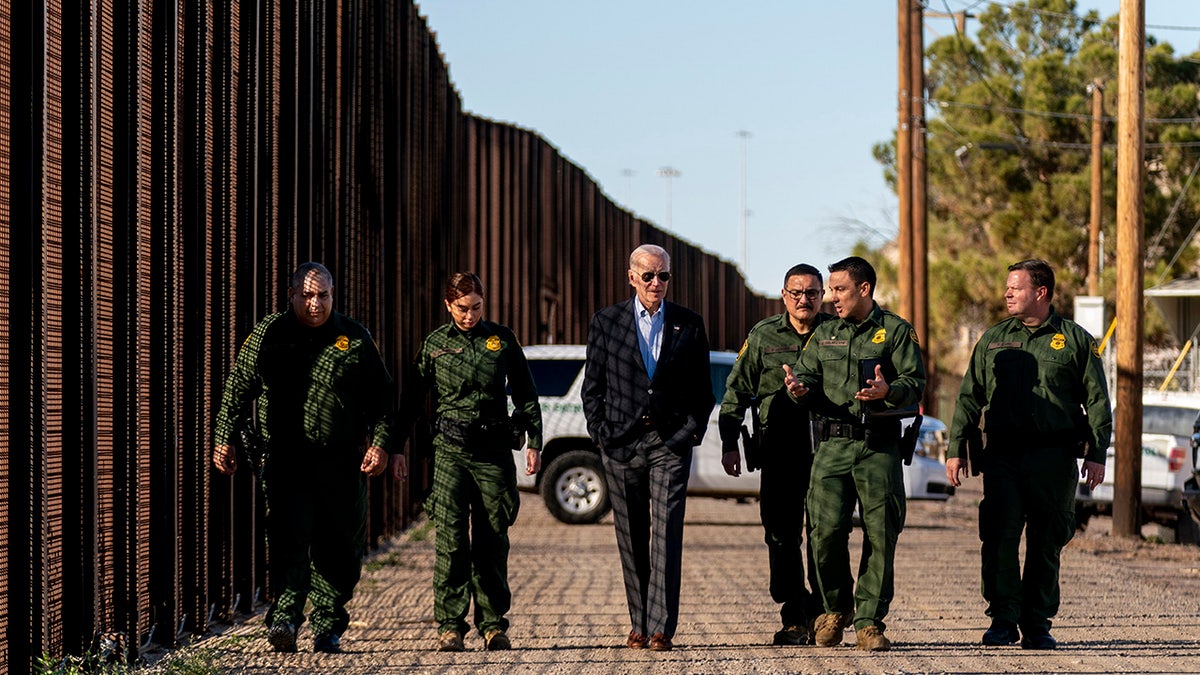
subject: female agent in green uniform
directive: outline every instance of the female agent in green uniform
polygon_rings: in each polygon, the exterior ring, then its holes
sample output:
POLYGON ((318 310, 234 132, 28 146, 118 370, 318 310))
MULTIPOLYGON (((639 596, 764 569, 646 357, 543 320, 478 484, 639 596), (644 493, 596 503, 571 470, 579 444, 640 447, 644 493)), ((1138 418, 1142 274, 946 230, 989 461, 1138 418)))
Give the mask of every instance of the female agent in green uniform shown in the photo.
MULTIPOLYGON (((405 379, 398 420, 399 432, 405 436, 424 407, 426 394, 433 393, 434 461, 433 492, 424 505, 436 525, 434 582, 435 618, 438 623, 437 651, 462 651, 468 607, 474 599, 474 623, 489 650, 510 649, 506 615, 512 600, 507 580, 508 528, 516 519, 519 503, 512 451, 519 448, 521 435, 527 434, 526 473, 530 476, 539 470, 542 439, 541 413, 534 382, 521 347, 510 328, 482 319, 484 294, 481 280, 473 273, 454 273, 447 282, 444 301, 452 320, 425 337, 410 376, 405 379), (510 388, 514 411, 509 417, 505 389, 510 388)), ((407 472, 403 456, 397 453, 391 463, 394 476, 401 481, 407 472)))

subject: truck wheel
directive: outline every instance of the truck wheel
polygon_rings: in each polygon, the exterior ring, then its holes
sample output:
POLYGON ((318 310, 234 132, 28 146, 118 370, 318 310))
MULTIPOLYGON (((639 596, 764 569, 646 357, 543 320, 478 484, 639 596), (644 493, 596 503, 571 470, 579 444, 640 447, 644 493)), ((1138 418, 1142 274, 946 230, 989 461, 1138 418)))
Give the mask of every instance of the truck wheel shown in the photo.
POLYGON ((541 494, 551 514, 562 522, 570 524, 587 524, 599 522, 611 509, 605 473, 600 456, 594 452, 586 450, 574 450, 561 455, 550 463, 541 480, 541 494))
POLYGON ((1075 508, 1075 518, 1076 530, 1080 532, 1086 531, 1090 519, 1095 513, 1095 507, 1083 505, 1077 502, 1075 508))
POLYGON ((1176 524, 1176 542, 1180 544, 1195 545, 1200 545, 1200 523, 1198 523, 1195 515, 1190 508, 1185 507, 1181 509, 1176 524))

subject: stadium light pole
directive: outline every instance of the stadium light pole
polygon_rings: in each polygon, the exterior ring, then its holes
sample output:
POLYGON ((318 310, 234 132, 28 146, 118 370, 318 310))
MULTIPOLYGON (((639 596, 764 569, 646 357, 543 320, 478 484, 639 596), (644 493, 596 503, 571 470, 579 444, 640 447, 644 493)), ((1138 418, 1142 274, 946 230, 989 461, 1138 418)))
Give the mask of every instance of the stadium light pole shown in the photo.
POLYGON ((657 170, 657 175, 666 179, 666 211, 665 228, 673 233, 672 222, 671 200, 672 196, 671 187, 672 179, 681 176, 681 172, 676 168, 669 166, 663 166, 657 170))

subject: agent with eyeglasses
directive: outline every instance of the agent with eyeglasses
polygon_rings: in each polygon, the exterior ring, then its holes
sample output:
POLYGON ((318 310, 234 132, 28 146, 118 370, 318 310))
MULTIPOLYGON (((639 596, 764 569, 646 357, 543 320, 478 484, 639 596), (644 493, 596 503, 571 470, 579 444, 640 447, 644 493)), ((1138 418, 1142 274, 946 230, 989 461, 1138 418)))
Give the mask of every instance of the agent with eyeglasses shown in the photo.
POLYGON ((762 469, 759 504, 768 552, 770 595, 781 607, 782 628, 773 635, 774 645, 803 645, 811 643, 810 622, 822 613, 810 550, 803 554, 805 499, 812 463, 813 438, 808 399, 793 400, 784 389, 784 366, 795 364, 817 325, 835 317, 819 311, 824 293, 822 273, 810 264, 798 264, 787 270, 781 295, 785 311, 758 322, 750 331, 727 380, 719 418, 719 429, 723 448, 722 463, 727 474, 738 477, 744 469, 762 469), (752 438, 747 435, 746 462, 743 466, 739 445, 747 408, 755 414, 757 430, 752 438))
POLYGON ((668 252, 656 245, 641 245, 630 254, 628 278, 636 293, 632 299, 599 310, 590 321, 582 400, 590 437, 600 447, 607 476, 632 630, 625 641, 630 649, 671 650, 678 617, 685 499, 694 447, 701 442, 714 401, 710 380, 709 345, 703 321, 696 313, 664 299, 672 277, 668 252))

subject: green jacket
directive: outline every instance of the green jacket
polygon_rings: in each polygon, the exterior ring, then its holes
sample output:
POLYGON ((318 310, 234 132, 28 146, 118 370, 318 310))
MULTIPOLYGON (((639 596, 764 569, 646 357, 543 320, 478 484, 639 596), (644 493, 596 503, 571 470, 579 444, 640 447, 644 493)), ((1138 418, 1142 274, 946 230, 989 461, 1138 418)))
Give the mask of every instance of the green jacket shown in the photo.
POLYGON ((1083 411, 1092 437, 1088 460, 1104 464, 1112 430, 1112 418, 1106 380, 1096 344, 1092 336, 1074 322, 1061 317, 1051 309, 1050 317, 1040 326, 1031 330, 1015 317, 1007 319, 987 330, 976 344, 962 383, 951 427, 947 457, 965 457, 966 438, 971 431, 978 428, 981 416, 986 412, 986 432, 1010 438, 1064 437, 1078 432, 1083 411))
POLYGON ((812 391, 807 396, 820 392, 826 400, 819 402, 815 412, 829 419, 842 422, 859 422, 868 408, 866 404, 855 399, 854 395, 866 386, 862 370, 862 361, 879 360, 890 389, 880 408, 885 409, 903 408, 918 403, 924 392, 926 374, 915 330, 908 322, 875 304, 868 316, 859 325, 840 317, 827 321, 817 327, 794 368, 794 375, 812 391))
POLYGON ((537 392, 524 352, 512 331, 506 327, 484 319, 466 333, 450 322, 436 329, 424 339, 410 376, 405 381, 398 418, 400 433, 405 437, 423 410, 426 396, 433 390, 433 416, 461 422, 504 420, 508 418, 506 383, 511 391, 515 421, 523 426, 528 435, 528 447, 540 449, 542 445, 542 421, 537 392))
MULTIPOLYGON (((726 390, 721 403, 719 425, 722 441, 726 443, 737 442, 747 408, 757 399, 759 423, 765 428, 774 420, 785 422, 789 420, 804 422, 794 417, 802 411, 798 404, 788 397, 783 389, 784 372, 781 366, 794 364, 812 333, 799 334, 791 324, 787 313, 781 313, 762 320, 751 329, 726 382, 726 390)), ((834 317, 827 314, 816 314, 813 328, 834 317)))
POLYGON ((233 439, 235 422, 257 398, 259 428, 264 439, 291 443, 302 442, 321 447, 362 447, 366 442, 387 450, 389 443, 389 420, 394 403, 391 378, 366 327, 335 311, 321 327, 313 328, 300 323, 291 309, 266 317, 254 329, 241 348, 225 386, 214 432, 214 445, 229 445, 233 439))

